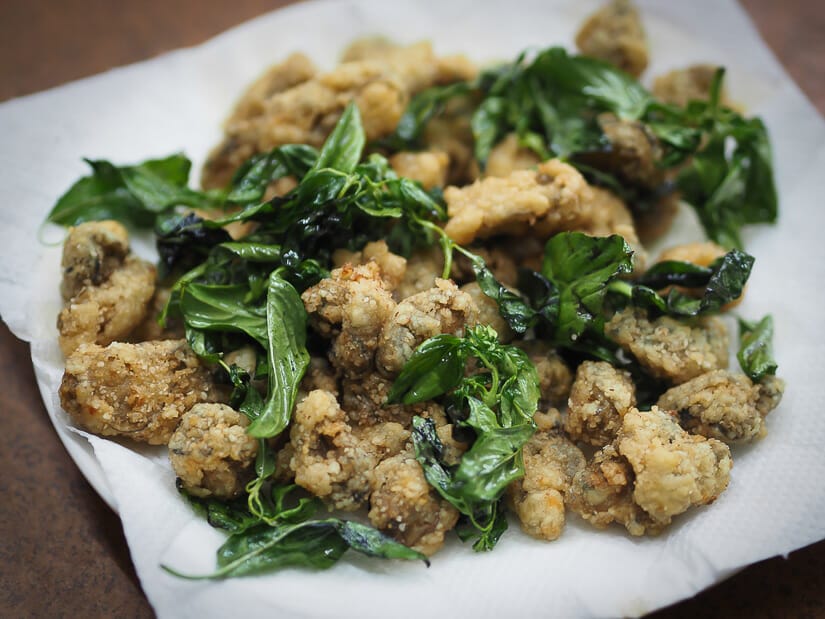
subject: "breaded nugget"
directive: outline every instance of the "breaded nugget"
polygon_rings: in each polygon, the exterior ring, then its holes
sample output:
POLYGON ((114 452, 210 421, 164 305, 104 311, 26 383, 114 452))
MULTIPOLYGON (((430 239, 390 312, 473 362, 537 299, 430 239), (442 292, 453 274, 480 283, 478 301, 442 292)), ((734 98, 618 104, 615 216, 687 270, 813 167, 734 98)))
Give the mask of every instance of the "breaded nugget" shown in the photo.
POLYGON ((77 424, 92 433, 104 436, 121 436, 152 444, 167 444, 182 415, 197 403, 221 401, 226 396, 212 381, 208 370, 203 366, 184 340, 166 340, 134 344, 124 343, 113 343, 105 347, 93 344, 82 344, 66 360, 66 368, 59 391, 61 405, 77 424))
POLYGON ((571 439, 600 447, 612 442, 621 426, 624 415, 636 405, 635 388, 628 372, 617 369, 605 362, 583 361, 576 370, 576 377, 571 389, 567 414, 564 427, 571 439))
POLYGON ((645 311, 628 307, 614 315, 605 326, 605 334, 634 356, 653 376, 666 380, 673 384, 680 384, 709 371, 728 368, 728 335, 724 323, 717 317, 700 318, 687 321, 679 321, 665 315, 653 320, 649 319, 645 311))
POLYGON ((245 432, 249 422, 247 417, 223 404, 215 403, 202 403, 194 406, 182 416, 180 423, 169 441, 169 453, 171 464, 184 489, 194 496, 230 499, 240 495, 248 482, 254 477, 253 465, 258 449, 258 441, 245 432))
POLYGON ((575 42, 582 54, 601 59, 611 64, 637 78, 643 73, 648 63, 648 47, 641 19, 636 9, 629 0, 612 0, 587 19, 577 34, 575 42))

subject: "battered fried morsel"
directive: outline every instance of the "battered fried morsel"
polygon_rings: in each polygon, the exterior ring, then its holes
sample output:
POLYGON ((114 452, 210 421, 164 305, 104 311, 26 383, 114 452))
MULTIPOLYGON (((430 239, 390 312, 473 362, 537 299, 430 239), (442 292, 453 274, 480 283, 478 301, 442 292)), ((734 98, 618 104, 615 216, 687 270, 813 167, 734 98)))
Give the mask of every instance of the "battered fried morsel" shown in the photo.
POLYGON ((242 493, 247 482, 254 477, 253 465, 258 449, 258 441, 246 433, 246 428, 249 424, 248 418, 224 404, 204 404, 195 405, 182 416, 180 424, 169 441, 169 452, 171 464, 184 489, 194 496, 230 499, 242 493))
POLYGON ((673 517, 696 505, 708 504, 717 498, 728 485, 732 463, 729 448, 720 441, 689 434, 680 427, 673 416, 654 407, 651 411, 641 412, 634 408, 626 414, 615 442, 599 451, 583 471, 575 475, 568 498, 569 507, 594 525, 602 528, 613 522, 623 524, 631 535, 655 534, 670 523, 673 517))
POLYGON ((330 276, 303 292, 302 299, 309 316, 310 325, 322 336, 334 339, 329 354, 331 364, 346 376, 362 376, 372 369, 373 359, 383 328, 397 306, 381 278, 381 270, 374 261, 363 265, 355 266, 349 265, 333 270, 330 276))
POLYGON ((296 406, 290 432, 290 442, 293 453, 289 466, 295 473, 295 483, 321 498, 337 509, 352 511, 363 505, 369 497, 371 483, 375 468, 382 459, 400 452, 409 437, 409 432, 398 423, 386 423, 363 429, 360 436, 356 435, 346 420, 346 416, 332 393, 322 390, 313 390, 296 406))
POLYGON ((753 384, 747 376, 740 374, 733 374, 725 370, 717 370, 697 377, 665 392, 657 402, 659 409, 677 411, 680 415, 681 425, 690 432, 718 439, 728 444, 751 441, 764 436, 767 431, 763 418, 779 403, 784 386, 782 379, 773 379, 764 390, 761 384, 753 384), (762 401, 763 391, 769 395, 762 401))
POLYGON ((531 536, 549 541, 556 539, 561 535, 565 520, 564 495, 569 489, 575 475, 585 467, 585 458, 581 451, 570 441, 562 435, 538 432, 525 443, 523 450, 525 473, 524 477, 512 483, 507 490, 508 501, 518 516, 523 530, 531 536))
POLYGON ((665 181, 665 171, 659 164, 662 157, 662 148, 657 139, 643 123, 621 119, 610 113, 605 113, 598 117, 599 124, 610 143, 610 149, 595 163, 614 172, 629 183, 651 189, 659 187, 665 181))
POLYGON ((388 421, 395 421, 409 428, 414 408, 396 404, 390 405, 386 404, 393 381, 375 373, 371 373, 367 376, 342 380, 342 390, 341 403, 346 413, 348 422, 354 426, 368 426, 388 421))
POLYGON ((328 361, 328 360, 322 357, 311 357, 309 366, 301 382, 300 388, 305 394, 317 389, 322 389, 331 393, 337 397, 339 392, 338 385, 338 377, 328 361))
POLYGON ((508 343, 514 338, 514 334, 506 320, 500 314, 498 303, 493 299, 484 293, 477 282, 472 282, 461 286, 460 290, 465 293, 469 294, 479 311, 478 316, 478 324, 488 325, 496 331, 499 341, 503 343, 508 343))
POLYGON ((369 518, 372 525, 402 543, 428 555, 432 555, 443 546, 445 534, 456 525, 459 513, 454 507, 440 497, 427 481, 421 467, 409 450, 382 461, 375 470, 373 479, 369 518))
POLYGON ((641 412, 634 409, 626 414, 615 444, 618 452, 629 462, 635 474, 633 500, 658 524, 663 526, 669 524, 673 516, 682 513, 692 506, 711 503, 724 491, 729 482, 732 461, 728 446, 717 440, 689 434, 680 427, 675 417, 654 407, 649 411, 641 412))
POLYGON ((637 78, 643 73, 648 63, 648 55, 647 42, 640 17, 636 9, 629 0, 613 0, 589 17, 578 32, 575 41, 578 48, 583 54, 604 60, 637 78))
POLYGON ((106 280, 99 285, 84 286, 66 305, 58 316, 59 344, 64 356, 68 356, 83 343, 106 345, 114 341, 125 339, 145 318, 155 290, 156 270, 154 266, 130 254, 126 256, 121 266, 115 269, 106 280))
POLYGON ((465 328, 477 324, 479 310, 470 295, 459 290, 451 280, 435 279, 435 287, 407 298, 397 305, 381 332, 375 358, 377 369, 387 375, 397 374, 412 355, 416 347, 430 337, 443 333, 449 333, 462 337, 465 328))
POLYGON ((540 164, 540 158, 532 150, 519 145, 516 134, 510 133, 490 151, 484 171, 484 175, 490 177, 507 177, 513 172, 519 170, 528 170, 540 164))
MULTIPOLYGON (((663 102, 683 107, 689 102, 693 100, 705 101, 709 99, 712 82, 715 74, 719 67, 711 64, 696 64, 683 69, 674 70, 655 78, 652 90, 653 95, 663 102)), ((724 92, 720 95, 722 103, 726 104, 727 97, 724 92)))
POLYGON ((354 266, 366 264, 372 261, 376 263, 380 269, 381 277, 388 290, 395 291, 404 279, 407 268, 407 261, 404 257, 391 253, 385 240, 381 240, 366 244, 360 252, 353 252, 343 249, 336 250, 333 254, 333 264, 337 267, 342 267, 347 264, 354 266))
POLYGON ((443 192, 450 218, 444 228, 448 235, 459 244, 468 244, 477 239, 503 234, 518 236, 529 233, 544 238, 556 231, 578 229, 589 224, 589 201, 592 195, 586 181, 576 169, 556 159, 540 163, 536 171, 517 170, 505 178, 489 177, 462 188, 450 186, 443 192))
POLYGON ((605 362, 584 361, 577 369, 570 394, 568 411, 565 423, 565 430, 573 441, 581 441, 600 447, 612 442, 621 426, 624 415, 636 404, 635 387, 628 373, 617 369, 605 362))
POLYGON ((445 187, 449 165, 449 157, 444 151, 428 151, 414 152, 402 151, 390 157, 389 162, 394 171, 400 176, 420 182, 423 187, 428 190, 438 187, 445 187))
POLYGON ((222 401, 226 396, 212 381, 209 374, 184 340, 166 340, 134 344, 113 343, 104 348, 94 344, 82 344, 66 360, 66 367, 59 392, 62 407, 78 425, 95 434, 106 436, 122 436, 151 444, 167 444, 184 413, 198 403, 222 401))
POLYGON ((444 263, 444 254, 438 246, 425 249, 420 249, 414 252, 407 261, 406 269, 404 277, 395 291, 398 299, 402 300, 413 295, 431 289, 435 284, 435 280, 442 275, 444 263))
POLYGON ((79 294, 85 287, 102 285, 116 269, 120 268, 129 250, 129 241, 127 229, 116 221, 107 220, 83 223, 70 229, 63 246, 61 265, 62 269, 61 292, 64 301, 68 301, 79 294))
POLYGON ((573 374, 568 366, 548 343, 542 340, 522 340, 514 343, 514 345, 524 350, 535 367, 539 377, 539 384, 541 393, 540 408, 550 406, 556 407, 564 405, 568 400, 573 382, 573 374))
MULTIPOLYGON (((289 79, 262 78, 261 87, 253 86, 253 90, 244 97, 240 108, 226 124, 224 141, 211 153, 204 169, 202 184, 205 188, 223 187, 238 167, 251 156, 285 144, 305 144, 320 147, 334 127, 348 103, 354 100, 360 111, 367 140, 372 141, 392 133, 405 110, 411 95, 429 86, 461 79, 475 70, 469 62, 458 57, 441 61, 436 58, 429 43, 420 43, 407 46, 388 46, 383 53, 343 63, 328 73, 312 76, 312 67, 298 57, 289 59, 280 72, 296 81, 291 87, 277 88, 289 84, 289 79), (270 82, 277 86, 271 95, 261 98, 261 92, 271 86, 270 82)), ((280 74, 278 69, 273 69, 276 78, 280 74)))
POLYGON ((598 451, 583 469, 574 476, 569 492, 565 496, 567 507, 598 528, 606 528, 609 524, 616 522, 624 526, 631 535, 657 534, 664 527, 655 521, 633 501, 633 491, 634 473, 628 461, 619 455, 614 445, 610 444, 598 451))
POLYGON ((728 368, 728 335, 724 323, 717 317, 702 318, 680 322, 666 315, 650 321, 645 311, 628 307, 614 315, 605 326, 605 334, 630 353, 654 376, 674 384, 680 384, 709 371, 728 368))

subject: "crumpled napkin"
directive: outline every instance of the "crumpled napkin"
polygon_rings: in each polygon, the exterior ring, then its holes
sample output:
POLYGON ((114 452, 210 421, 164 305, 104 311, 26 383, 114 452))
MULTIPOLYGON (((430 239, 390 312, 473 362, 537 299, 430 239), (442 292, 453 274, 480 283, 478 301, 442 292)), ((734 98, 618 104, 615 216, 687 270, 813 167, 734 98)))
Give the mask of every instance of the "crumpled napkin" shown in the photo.
MULTIPOLYGON (((640 2, 653 53, 648 76, 701 60, 728 66, 729 92, 751 112, 763 116, 773 137, 782 216, 778 226, 752 228, 745 245, 758 258, 741 314, 754 319, 770 312, 775 316, 777 358, 788 388, 781 406, 768 418, 769 436, 755 446, 735 449, 731 485, 714 505, 685 514, 661 537, 635 539, 617 527, 600 533, 571 516, 562 539, 548 544, 529 539, 513 526, 493 553, 476 554, 453 539, 427 569, 420 563, 367 561, 352 555, 327 572, 286 570, 273 575, 219 582, 189 582, 172 577, 158 567, 163 562, 190 573, 211 572, 221 535, 197 517, 178 496, 164 449, 137 448, 72 430, 56 395, 63 368, 54 326, 59 307, 59 247, 38 240, 60 240, 60 231, 40 225, 56 198, 86 170, 80 157, 104 157, 123 164, 184 149, 198 167, 220 136, 220 124, 243 87, 269 64, 298 49, 307 52, 322 66, 331 66, 340 50, 356 36, 380 33, 404 42, 432 39, 439 53, 465 52, 478 61, 509 58, 525 47, 564 44, 570 47, 578 24, 598 5, 594 2, 536 0, 502 3, 415 1, 385 3, 349 0, 305 3, 258 18, 199 46, 0 105, 3 204, 0 208, 0 239, 4 268, 0 274, 0 314, 15 334, 31 343, 38 384, 59 436, 92 484, 120 514, 141 583, 158 616, 198 618, 261 614, 285 617, 498 616, 505 612, 527 616, 636 616, 687 597, 748 564, 825 538, 825 459, 821 455, 825 434, 821 391, 825 331, 821 324, 825 252, 821 183, 825 165, 825 124, 761 41, 742 9, 732 2, 705 0, 688 3, 640 2)), ((696 223, 686 214, 681 235, 696 235, 696 223)), ((149 239, 136 239, 137 252, 151 256, 149 239)))

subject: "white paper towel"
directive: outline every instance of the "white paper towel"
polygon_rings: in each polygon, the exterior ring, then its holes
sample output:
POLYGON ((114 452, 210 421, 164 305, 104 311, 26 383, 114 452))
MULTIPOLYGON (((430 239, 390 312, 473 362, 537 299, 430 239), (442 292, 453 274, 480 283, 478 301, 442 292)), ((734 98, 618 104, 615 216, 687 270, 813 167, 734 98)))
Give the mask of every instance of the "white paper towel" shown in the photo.
POLYGON ((66 447, 103 497, 120 512, 135 565, 148 598, 160 617, 224 617, 245 613, 287 617, 471 616, 635 616, 686 597, 745 565, 825 538, 825 488, 819 482, 825 475, 825 419, 821 391, 825 331, 821 323, 825 261, 821 188, 825 171, 825 124, 762 43, 743 11, 735 3, 706 0, 687 3, 640 2, 652 49, 648 76, 702 60, 726 65, 732 97, 766 120, 774 145, 782 217, 778 226, 753 228, 746 236, 746 247, 758 258, 741 314, 753 318, 772 312, 776 322, 776 355, 789 388, 781 405, 768 419, 769 436, 754 447, 733 449, 735 464, 730 487, 713 506, 685 514, 666 534, 654 539, 634 539, 617 528, 601 533, 571 517, 562 539, 549 544, 531 540, 512 527, 492 554, 475 554, 455 540, 434 558, 432 566, 347 558, 328 572, 286 570, 270 576, 219 582, 186 583, 158 569, 162 561, 192 571, 209 572, 221 537, 179 500, 163 449, 137 449, 69 430, 56 395, 63 367, 54 325, 59 308, 59 248, 38 243, 45 214, 64 190, 86 171, 80 157, 107 158, 123 164, 182 150, 198 165, 220 137, 220 123, 244 86, 271 63, 299 49, 324 66, 331 66, 340 50, 355 36, 381 33, 403 42, 431 39, 439 53, 465 52, 479 61, 511 57, 526 46, 570 45, 576 28, 597 2, 535 0, 505 3, 412 1, 385 3, 347 0, 300 4, 244 24, 202 45, 0 105, 0 182, 5 191, 0 213, 0 242, 4 268, 0 275, 0 315, 17 336, 29 341, 43 400, 66 447))

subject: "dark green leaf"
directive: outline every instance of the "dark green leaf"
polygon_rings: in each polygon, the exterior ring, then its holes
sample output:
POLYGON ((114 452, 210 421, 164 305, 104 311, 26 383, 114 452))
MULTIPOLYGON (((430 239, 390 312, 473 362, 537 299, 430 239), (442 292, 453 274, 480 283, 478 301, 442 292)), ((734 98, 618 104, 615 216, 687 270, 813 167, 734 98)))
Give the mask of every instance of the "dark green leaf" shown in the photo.
POLYGON ((427 340, 416 349, 394 382, 388 397, 388 403, 401 403, 407 405, 429 400, 445 393, 456 386, 464 375, 466 356, 461 339, 451 334, 440 334, 427 340))
POLYGON ((341 118, 324 144, 311 171, 316 171, 329 168, 348 174, 352 172, 360 160, 365 142, 365 136, 358 108, 355 103, 351 101, 346 107, 341 118))
POLYGON ((773 321, 771 315, 767 315, 755 324, 739 319, 740 339, 740 345, 737 356, 740 366, 745 374, 754 382, 759 382, 767 375, 775 375, 778 366, 773 356, 772 344, 773 334, 773 321))
POLYGON ((282 278, 277 270, 270 275, 266 303, 266 327, 267 339, 264 345, 268 353, 269 369, 268 394, 265 407, 260 416, 252 422, 247 431, 252 436, 260 438, 269 438, 277 435, 285 429, 290 420, 298 388, 309 363, 309 354, 306 348, 306 312, 302 301, 294 287, 282 278))

